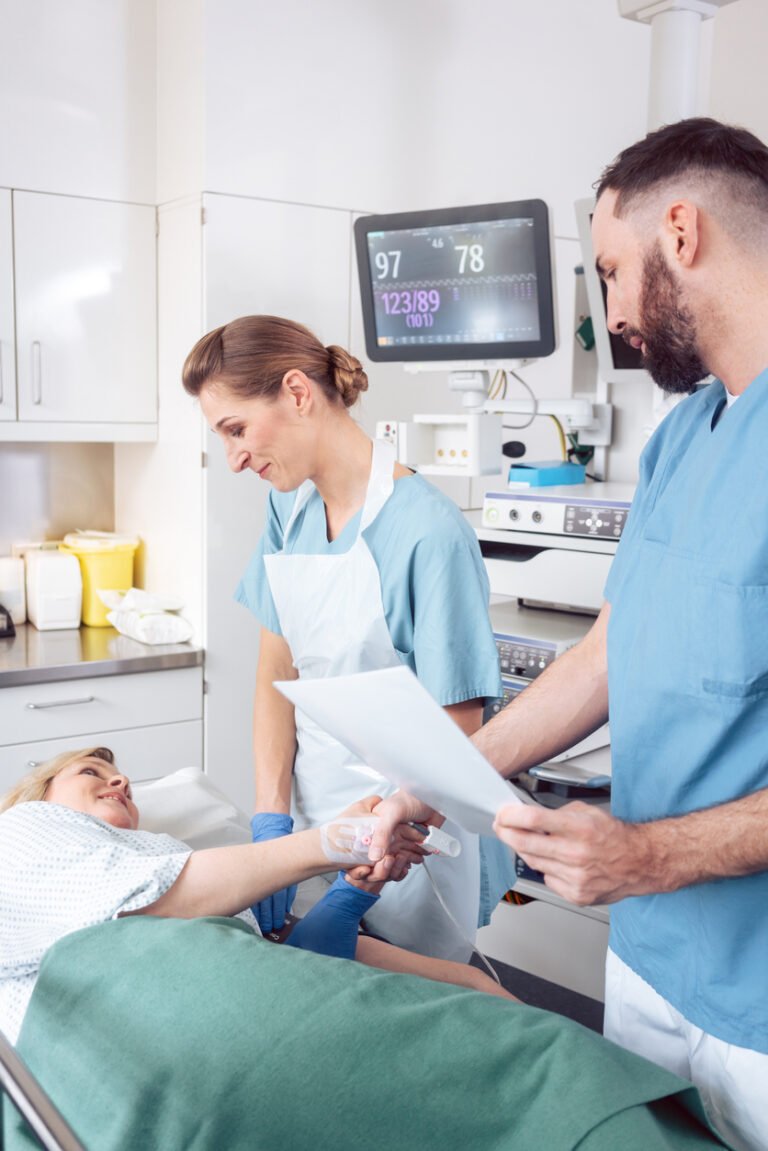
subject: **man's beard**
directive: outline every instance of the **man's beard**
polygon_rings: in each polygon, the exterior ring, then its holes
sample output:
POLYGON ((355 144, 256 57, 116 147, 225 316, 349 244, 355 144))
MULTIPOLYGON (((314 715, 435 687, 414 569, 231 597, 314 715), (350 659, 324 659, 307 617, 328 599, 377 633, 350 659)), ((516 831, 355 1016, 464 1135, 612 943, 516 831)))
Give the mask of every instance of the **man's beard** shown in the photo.
POLYGON ((698 383, 709 374, 700 357, 697 346, 695 321, 690 311, 682 304, 680 287, 664 259, 658 240, 644 260, 639 306, 639 313, 643 327, 642 332, 627 326, 621 334, 628 344, 633 336, 642 338, 645 348, 642 359, 643 366, 655 381, 665 392, 673 394, 688 394, 694 391, 698 383))

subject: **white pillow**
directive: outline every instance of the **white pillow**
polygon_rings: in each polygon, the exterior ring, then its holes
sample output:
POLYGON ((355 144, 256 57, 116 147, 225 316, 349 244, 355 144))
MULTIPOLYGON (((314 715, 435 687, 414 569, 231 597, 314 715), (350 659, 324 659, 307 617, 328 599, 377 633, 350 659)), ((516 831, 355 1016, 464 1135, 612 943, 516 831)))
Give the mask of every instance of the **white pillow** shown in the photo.
POLYGON ((250 822, 248 816, 231 803, 227 797, 212 784, 204 772, 195 767, 187 767, 153 781, 135 783, 132 788, 134 800, 139 810, 139 829, 165 833, 185 842, 195 849, 251 842, 250 822))

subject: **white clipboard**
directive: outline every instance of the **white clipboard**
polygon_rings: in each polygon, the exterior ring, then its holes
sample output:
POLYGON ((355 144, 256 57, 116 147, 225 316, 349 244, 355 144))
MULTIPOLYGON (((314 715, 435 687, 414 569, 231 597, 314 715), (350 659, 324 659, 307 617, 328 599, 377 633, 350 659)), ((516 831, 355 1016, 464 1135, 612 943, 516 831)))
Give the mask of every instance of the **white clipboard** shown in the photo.
POLYGON ((530 795, 502 778, 406 666, 402 666, 344 676, 302 680, 278 681, 273 685, 307 716, 351 751, 362 762, 473 833, 492 834, 492 822, 499 808, 511 802, 536 802, 530 795))

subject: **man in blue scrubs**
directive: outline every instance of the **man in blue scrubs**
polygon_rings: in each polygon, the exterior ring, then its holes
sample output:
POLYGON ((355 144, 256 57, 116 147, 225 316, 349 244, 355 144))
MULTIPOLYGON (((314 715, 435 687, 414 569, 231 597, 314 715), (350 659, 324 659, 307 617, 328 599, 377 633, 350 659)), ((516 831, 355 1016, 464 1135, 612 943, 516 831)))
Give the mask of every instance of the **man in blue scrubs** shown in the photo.
MULTIPOLYGON (((605 590, 606 602, 591 632, 473 738, 486 757, 507 777, 545 760, 579 740, 610 717, 613 773, 612 813, 576 802, 556 810, 514 804, 499 811, 495 830, 560 896, 579 904, 613 903, 606 992, 606 1035, 698 1084, 713 1123, 735 1148, 768 1148, 768 148, 748 132, 699 118, 662 128, 622 153, 602 176, 592 227, 598 269, 608 288, 608 326, 642 351, 645 365, 664 391, 690 394, 668 414, 643 452, 636 498, 605 590), (716 381, 696 387, 711 372, 716 381)), ((414 803, 411 817, 425 817, 414 803)))

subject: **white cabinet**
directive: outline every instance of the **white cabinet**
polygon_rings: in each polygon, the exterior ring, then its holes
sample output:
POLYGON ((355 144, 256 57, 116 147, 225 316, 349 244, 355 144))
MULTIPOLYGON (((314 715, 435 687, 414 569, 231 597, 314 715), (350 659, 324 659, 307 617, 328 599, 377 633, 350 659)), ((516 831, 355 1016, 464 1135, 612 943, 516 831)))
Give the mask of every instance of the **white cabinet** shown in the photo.
POLYGON ((167 774, 185 766, 202 766, 202 667, 184 668, 22 685, 0 689, 0 794, 36 764, 63 752, 91 746, 107 746, 114 752, 120 766, 133 780, 146 779, 167 774))
MULTIPOLYGON (((208 194, 204 198, 206 224, 203 229, 204 273, 204 330, 210 329, 242 315, 264 313, 284 316, 308 325, 325 345, 337 343, 348 347, 349 326, 351 214, 345 211, 208 194)), ((263 530, 268 487, 250 472, 235 475, 229 470, 221 443, 211 436, 205 477, 206 507, 204 524, 205 576, 206 677, 208 686, 206 718, 206 768, 214 782, 247 811, 253 804, 251 715, 258 645, 258 624, 245 607, 234 601, 233 593, 263 530)))
MULTIPOLYGON (((22 440, 154 440, 157 434, 156 299, 156 215, 154 207, 14 190, 12 194, 14 290, 16 335, 16 412, 0 425, 0 438, 22 440)), ((0 262, 0 291, 7 290, 7 277, 0 262)), ((0 261, 5 247, 0 230, 0 261)))
POLYGON ((0 189, 0 421, 16 420, 15 345, 13 283, 13 248, 11 194, 7 189, 0 189))

